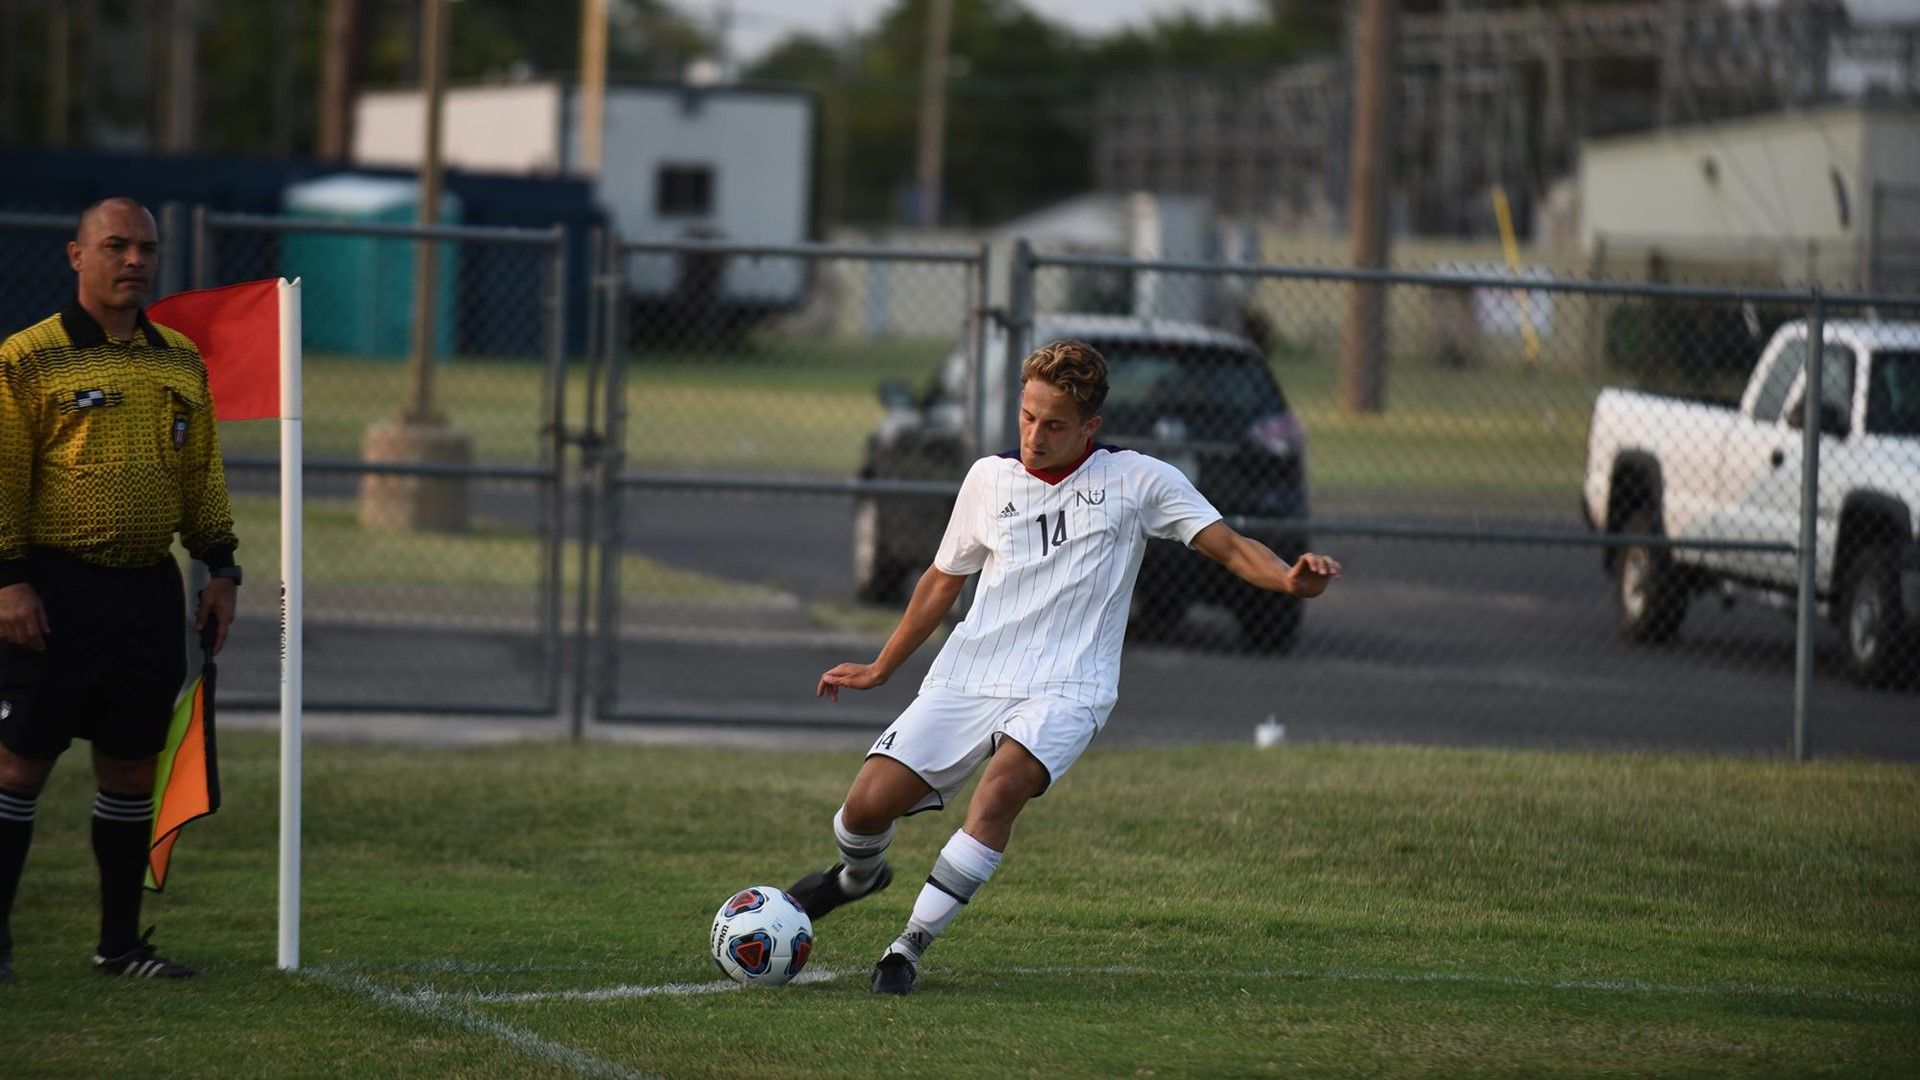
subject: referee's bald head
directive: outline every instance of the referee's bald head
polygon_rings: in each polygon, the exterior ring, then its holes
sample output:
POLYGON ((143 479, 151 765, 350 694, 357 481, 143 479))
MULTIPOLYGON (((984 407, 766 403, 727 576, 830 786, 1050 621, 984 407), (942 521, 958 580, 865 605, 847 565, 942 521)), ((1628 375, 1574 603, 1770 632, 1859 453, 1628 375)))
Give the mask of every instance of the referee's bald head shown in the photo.
POLYGON ((113 210, 131 210, 143 215, 152 220, 151 212, 140 202, 128 196, 109 196, 90 203, 81 211, 76 220, 74 240, 84 242, 90 228, 97 226, 103 216, 113 210))

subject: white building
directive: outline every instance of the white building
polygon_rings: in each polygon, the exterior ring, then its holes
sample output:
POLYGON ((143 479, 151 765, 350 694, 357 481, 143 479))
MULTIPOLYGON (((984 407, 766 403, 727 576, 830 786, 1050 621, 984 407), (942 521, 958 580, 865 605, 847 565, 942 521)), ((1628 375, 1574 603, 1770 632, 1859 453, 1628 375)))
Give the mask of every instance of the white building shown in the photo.
POLYGON ((1881 290, 1920 290, 1920 109, 1842 105, 1583 142, 1579 167, 1582 248, 1658 247, 1680 253, 1756 253, 1775 248, 1788 277, 1796 271, 1830 285, 1866 285, 1881 290))
MULTIPOLYGON (((808 240, 812 227, 816 102, 804 91, 739 85, 618 84, 606 88, 602 166, 594 180, 596 198, 626 241, 710 239, 741 243, 784 244, 808 240)), ((572 83, 536 81, 516 84, 454 88, 447 92, 443 109, 444 161, 451 168, 520 174, 565 175, 579 172, 579 95, 572 83)), ((364 92, 357 102, 353 160, 371 166, 418 168, 423 150, 424 106, 418 89, 364 92)), ((721 294, 732 302, 782 306, 797 301, 804 284, 803 267, 790 260, 735 261, 726 268, 721 294)), ((664 295, 684 286, 678 257, 636 257, 629 271, 635 293, 664 295)))

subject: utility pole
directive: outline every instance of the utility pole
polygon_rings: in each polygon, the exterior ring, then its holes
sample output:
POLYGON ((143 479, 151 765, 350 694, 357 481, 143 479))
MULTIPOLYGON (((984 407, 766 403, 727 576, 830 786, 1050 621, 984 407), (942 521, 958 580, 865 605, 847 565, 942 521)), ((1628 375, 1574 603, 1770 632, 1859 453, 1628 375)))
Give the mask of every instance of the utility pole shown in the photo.
POLYGON ((328 0, 325 49, 323 64, 317 154, 323 160, 345 160, 352 152, 355 100, 364 62, 364 36, 365 0, 328 0))
POLYGON ((843 16, 838 35, 834 81, 827 89, 822 109, 825 131, 819 190, 819 222, 824 238, 830 238, 841 222, 844 211, 850 124, 849 116, 851 99, 850 85, 856 76, 859 62, 857 33, 849 19, 843 16))
MULTIPOLYGON (((1397 0, 1359 0, 1359 21, 1355 35, 1354 112, 1349 203, 1351 265, 1356 269, 1384 269, 1388 263, 1388 190, 1393 151, 1389 118, 1396 70, 1395 23, 1397 0)), ((1386 374, 1385 285, 1358 281, 1350 287, 1339 379, 1340 405, 1345 412, 1374 413, 1384 411, 1386 374)))
MULTIPOLYGON (((421 226, 438 225, 443 179, 442 144, 445 56, 448 41, 446 0, 422 0, 422 82, 424 129, 418 210, 421 226)), ((413 423, 429 423, 435 420, 432 404, 432 369, 437 342, 435 302, 437 298, 438 244, 432 241, 416 241, 411 391, 404 418, 413 423)))
POLYGON ((932 227, 938 224, 941 205, 948 60, 952 15, 952 0, 928 0, 928 21, 920 104, 917 168, 917 225, 932 227))
POLYGON ((732 0, 718 0, 713 18, 717 65, 720 71, 720 82, 730 83, 735 80, 735 56, 730 43, 735 14, 732 0))
POLYGON ((293 129, 296 76, 295 58, 298 53, 298 13, 296 9, 297 0, 278 0, 276 7, 276 33, 279 43, 272 90, 272 118, 273 134, 271 145, 275 154, 282 157, 292 156, 294 149, 293 129))
POLYGON ((602 168, 605 124, 604 115, 607 57, 607 0, 581 0, 581 46, 578 122, 578 152, 575 170, 584 175, 597 177, 602 168))
POLYGON ((68 5, 64 3, 53 3, 49 14, 47 143, 53 147, 65 146, 69 142, 71 102, 69 95, 71 58, 72 22, 68 5))
MULTIPOLYGON (((363 459, 372 462, 462 464, 472 461, 472 441, 437 414, 433 404, 433 371, 438 345, 440 320, 437 316, 440 241, 416 239, 409 397, 400 415, 392 421, 370 426, 363 441, 363 459)), ((464 478, 369 474, 362 478, 360 516, 363 526, 393 531, 464 532, 468 519, 464 478)), ((448 34, 447 0, 421 0, 421 71, 424 138, 418 208, 420 226, 438 225, 442 183, 442 125, 448 34)))
POLYGON ((161 144, 167 152, 182 153, 190 151, 194 146, 197 96, 196 70, 197 36, 196 28, 197 0, 171 0, 167 7, 168 22, 165 33, 167 62, 161 144))

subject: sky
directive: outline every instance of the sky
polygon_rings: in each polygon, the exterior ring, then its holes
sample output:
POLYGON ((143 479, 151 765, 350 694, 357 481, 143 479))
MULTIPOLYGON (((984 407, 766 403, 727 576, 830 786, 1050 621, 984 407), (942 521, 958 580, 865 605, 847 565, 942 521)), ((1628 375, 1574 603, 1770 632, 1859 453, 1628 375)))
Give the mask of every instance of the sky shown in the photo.
MULTIPOLYGON (((673 6, 700 20, 709 21, 729 2, 733 13, 730 41, 737 62, 749 62, 778 40, 797 30, 833 36, 849 24, 858 31, 870 28, 880 13, 890 9, 897 0, 671 0, 673 6)), ((1252 15, 1256 7, 1255 0, 1024 0, 1027 7, 1062 25, 1089 34, 1103 33, 1122 26, 1144 24, 1154 17, 1190 11, 1211 17, 1252 15)))

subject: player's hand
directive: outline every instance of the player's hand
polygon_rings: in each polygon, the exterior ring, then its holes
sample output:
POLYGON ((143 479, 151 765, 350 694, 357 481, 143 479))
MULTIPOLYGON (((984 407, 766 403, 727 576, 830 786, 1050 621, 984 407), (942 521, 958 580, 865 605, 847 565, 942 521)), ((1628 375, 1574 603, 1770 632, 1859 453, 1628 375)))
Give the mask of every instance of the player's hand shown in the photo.
POLYGON ((874 664, 843 663, 824 673, 821 677, 816 690, 816 697, 825 697, 837 702, 839 688, 844 687, 855 689, 869 689, 883 684, 887 678, 874 664))
POLYGON ((1290 568, 1286 576, 1288 591, 1295 596, 1305 598, 1318 597, 1330 583, 1341 576, 1341 566, 1336 560, 1328 556, 1308 552, 1301 555, 1290 568))
POLYGON ((195 620, 196 629, 205 629, 209 619, 214 620, 216 628, 210 653, 217 656, 223 648, 229 626, 234 618, 236 606, 236 585, 230 578, 212 578, 201 594, 195 620))
POLYGON ((43 651, 45 647, 45 635, 51 632, 51 626, 36 590, 31 584, 23 582, 0 588, 0 638, 17 647, 33 651, 43 651))

